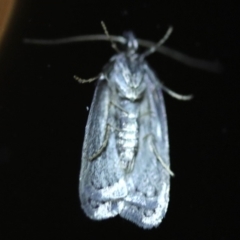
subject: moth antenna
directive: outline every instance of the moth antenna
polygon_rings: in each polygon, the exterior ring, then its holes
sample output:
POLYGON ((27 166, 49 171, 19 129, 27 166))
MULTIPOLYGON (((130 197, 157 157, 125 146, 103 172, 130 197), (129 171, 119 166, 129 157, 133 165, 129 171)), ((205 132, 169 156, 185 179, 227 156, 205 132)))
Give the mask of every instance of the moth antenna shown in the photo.
POLYGON ((105 24, 102 20, 101 23, 101 24, 104 32, 110 42, 113 49, 118 53, 120 52, 120 51, 110 35, 109 34, 109 33, 105 24))
POLYGON ((174 27, 170 26, 165 34, 162 39, 160 39, 158 43, 151 47, 140 56, 143 58, 144 58, 155 52, 161 45, 163 45, 170 36, 173 30, 173 28, 174 27))
MULTIPOLYGON (((71 37, 56 39, 45 40, 43 39, 29 39, 27 38, 23 39, 23 43, 28 44, 47 45, 58 45, 72 43, 79 42, 98 41, 109 41, 109 37, 104 34, 96 34, 92 35, 83 35, 79 36, 71 37)), ((126 44, 126 40, 124 37, 120 36, 110 35, 111 38, 113 42, 118 42, 122 44, 126 44)))

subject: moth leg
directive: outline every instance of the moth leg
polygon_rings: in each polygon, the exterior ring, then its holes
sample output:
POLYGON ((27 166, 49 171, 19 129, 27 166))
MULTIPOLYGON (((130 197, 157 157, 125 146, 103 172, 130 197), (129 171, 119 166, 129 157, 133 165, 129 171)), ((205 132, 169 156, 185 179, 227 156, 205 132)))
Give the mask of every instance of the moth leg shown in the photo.
POLYGON ((99 77, 99 75, 98 75, 95 77, 87 79, 83 79, 75 75, 72 77, 77 81, 82 84, 85 83, 90 83, 98 79, 99 77))
POLYGON ((105 133, 104 140, 101 147, 99 148, 95 154, 93 154, 93 156, 89 158, 89 161, 92 161, 100 155, 101 155, 101 154, 106 147, 107 146, 110 134, 110 126, 108 123, 106 129, 105 133))
POLYGON ((156 116, 153 111, 148 111, 144 113, 139 116, 140 118, 145 117, 150 115, 152 117, 156 117, 156 116))
POLYGON ((183 101, 191 100, 193 97, 193 95, 185 95, 179 94, 168 88, 161 83, 161 88, 172 97, 173 97, 179 100, 185 100, 183 101))
POLYGON ((174 176, 174 174, 166 163, 164 162, 159 153, 157 150, 157 149, 153 141, 154 139, 154 135, 150 133, 151 134, 146 135, 145 138, 149 136, 151 137, 150 140, 150 150, 151 148, 156 157, 160 162, 162 165, 171 176, 174 176))
POLYGON ((128 112, 120 106, 117 104, 111 101, 110 102, 111 104, 119 109, 128 115, 129 115, 129 112, 128 112))
POLYGON ((120 53, 120 51, 110 35, 109 34, 109 33, 105 24, 102 20, 101 23, 101 24, 104 32, 106 36, 110 42, 113 49, 118 53, 120 53))

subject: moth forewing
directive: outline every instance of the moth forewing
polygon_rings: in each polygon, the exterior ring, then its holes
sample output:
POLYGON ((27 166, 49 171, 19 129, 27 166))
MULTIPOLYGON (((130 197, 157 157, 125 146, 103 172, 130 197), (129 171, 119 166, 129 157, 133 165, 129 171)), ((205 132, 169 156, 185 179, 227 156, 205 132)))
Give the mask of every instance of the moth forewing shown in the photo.
POLYGON ((111 119, 112 107, 110 103, 110 91, 106 79, 99 79, 97 85, 92 102, 86 127, 82 155, 82 162, 81 166, 79 190, 82 208, 90 218, 99 220, 115 216, 121 210, 123 203, 113 200, 124 198, 127 194, 127 190, 126 185, 123 179, 123 172, 121 169, 116 169, 117 153, 114 147, 115 140, 112 132, 107 136, 105 135, 108 131, 108 121, 111 119), (108 137, 107 146, 101 152, 101 148, 108 137), (96 155, 95 159, 91 158, 96 155), (112 172, 112 168, 117 170, 113 171, 112 172))
POLYGON ((132 185, 132 188, 128 195, 125 206, 121 214, 124 217, 134 222, 138 225, 144 228, 150 228, 158 226, 165 215, 168 205, 169 198, 170 178, 169 172, 167 171, 157 159, 150 147, 150 143, 154 138, 154 143, 165 162, 169 165, 169 160, 167 130, 165 108, 162 95, 162 92, 158 84, 156 84, 156 78, 152 79, 151 73, 147 71, 146 78, 145 80, 148 84, 145 96, 141 104, 141 112, 148 110, 149 113, 140 118, 139 148, 133 173, 128 177, 129 186, 132 185))

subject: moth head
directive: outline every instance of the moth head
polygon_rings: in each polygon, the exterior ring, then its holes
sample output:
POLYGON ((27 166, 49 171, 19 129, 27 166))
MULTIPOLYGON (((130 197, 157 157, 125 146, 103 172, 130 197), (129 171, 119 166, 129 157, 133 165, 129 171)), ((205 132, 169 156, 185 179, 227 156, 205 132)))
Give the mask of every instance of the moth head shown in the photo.
POLYGON ((138 48, 138 42, 133 33, 129 31, 130 32, 126 32, 125 31, 124 36, 126 39, 126 54, 129 56, 131 56, 135 54, 138 48))

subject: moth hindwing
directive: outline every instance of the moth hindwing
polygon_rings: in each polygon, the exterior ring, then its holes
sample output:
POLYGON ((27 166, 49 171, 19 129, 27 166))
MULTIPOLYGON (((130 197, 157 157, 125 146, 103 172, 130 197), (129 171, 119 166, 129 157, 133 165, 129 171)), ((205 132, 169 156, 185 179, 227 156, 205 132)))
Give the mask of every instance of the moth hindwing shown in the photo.
POLYGON ((162 91, 162 86, 142 55, 137 53, 138 43, 131 32, 126 37, 126 51, 114 55, 104 68, 98 80, 87 122, 83 147, 79 189, 80 198, 82 207, 87 216, 96 220, 106 219, 118 215, 133 222, 139 226, 148 229, 159 226, 167 210, 169 199, 170 177, 169 146, 166 114, 162 91))

